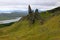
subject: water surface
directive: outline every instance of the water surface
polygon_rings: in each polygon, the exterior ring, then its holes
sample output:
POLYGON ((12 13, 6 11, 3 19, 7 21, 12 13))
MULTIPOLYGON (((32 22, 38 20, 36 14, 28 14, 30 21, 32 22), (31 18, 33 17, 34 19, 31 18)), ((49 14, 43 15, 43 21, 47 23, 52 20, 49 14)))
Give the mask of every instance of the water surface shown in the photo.
POLYGON ((4 24, 14 22, 18 21, 23 17, 19 17, 19 18, 7 20, 0 21, 0 24, 4 24))

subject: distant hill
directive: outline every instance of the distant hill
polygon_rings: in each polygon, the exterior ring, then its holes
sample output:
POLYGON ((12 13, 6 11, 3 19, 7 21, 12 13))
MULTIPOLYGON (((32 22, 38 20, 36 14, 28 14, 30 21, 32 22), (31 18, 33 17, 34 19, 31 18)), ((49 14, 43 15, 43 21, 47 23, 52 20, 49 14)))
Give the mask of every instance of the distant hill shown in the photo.
POLYGON ((14 11, 10 13, 0 13, 0 20, 4 20, 15 19, 20 17, 25 16, 27 15, 27 11, 14 11))

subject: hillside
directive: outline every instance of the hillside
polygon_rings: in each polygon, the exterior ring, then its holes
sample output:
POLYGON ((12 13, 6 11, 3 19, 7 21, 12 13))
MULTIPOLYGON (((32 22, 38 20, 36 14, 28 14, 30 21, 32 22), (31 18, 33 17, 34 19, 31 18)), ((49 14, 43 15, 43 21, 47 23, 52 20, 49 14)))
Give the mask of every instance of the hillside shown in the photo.
POLYGON ((0 29, 0 40, 55 40, 60 38, 60 30, 59 32, 60 28, 60 14, 59 16, 55 16, 49 20, 45 23, 43 24, 45 25, 40 25, 38 21, 34 24, 30 26, 29 25, 28 23, 30 23, 26 20, 19 22, 18 22, 14 24, 10 27, 8 27, 0 29))
POLYGON ((57 11, 55 12, 60 11, 60 7, 58 7, 51 10, 47 10, 50 12, 54 13, 55 11, 57 11))
MULTIPOLYGON (((48 12, 45 14, 44 13, 42 14, 36 15, 38 14, 34 15, 34 13, 32 14, 30 14, 24 17, 19 21, 10 26, 3 28, 0 29, 0 40, 60 40, 60 30, 59 32, 60 28, 60 14, 58 15, 51 16, 53 15, 51 14, 48 12), (34 20, 31 20, 32 19, 34 20), (47 20, 44 20, 45 19, 47 20), (42 20, 43 20, 43 21, 42 22, 42 20), (41 23, 42 23, 42 24, 41 25, 41 23)), ((56 12, 56 11, 55 10, 55 12, 56 12)))

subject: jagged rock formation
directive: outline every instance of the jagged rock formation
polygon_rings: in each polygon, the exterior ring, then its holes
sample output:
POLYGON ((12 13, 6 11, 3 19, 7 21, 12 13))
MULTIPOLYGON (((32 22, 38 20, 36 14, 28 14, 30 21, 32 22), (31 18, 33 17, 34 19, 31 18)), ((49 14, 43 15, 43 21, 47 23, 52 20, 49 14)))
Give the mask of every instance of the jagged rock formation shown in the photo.
POLYGON ((36 20, 41 20, 39 21, 42 25, 43 24, 43 20, 40 15, 37 8, 35 11, 36 12, 33 12, 30 5, 28 7, 28 19, 30 22, 30 24, 34 24, 36 20))
POLYGON ((29 4, 28 9, 28 19, 32 25, 35 21, 34 16, 34 14, 29 4))
POLYGON ((37 19, 41 19, 39 17, 39 13, 37 8, 35 11, 35 18, 37 19))

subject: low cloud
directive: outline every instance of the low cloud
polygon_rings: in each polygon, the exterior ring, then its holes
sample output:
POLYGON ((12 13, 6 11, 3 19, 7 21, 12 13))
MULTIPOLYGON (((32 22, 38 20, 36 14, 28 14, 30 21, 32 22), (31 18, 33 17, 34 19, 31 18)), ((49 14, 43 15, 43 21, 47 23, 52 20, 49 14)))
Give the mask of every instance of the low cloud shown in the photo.
POLYGON ((26 9, 29 4, 31 5, 33 9, 35 8, 42 9, 46 10, 45 9, 47 10, 48 9, 56 8, 54 7, 60 6, 60 0, 0 0, 0 9, 5 9, 3 10, 8 9, 24 9, 22 8, 26 9))

